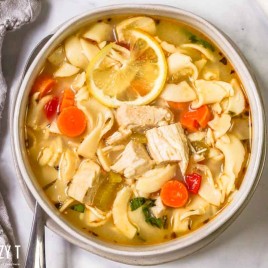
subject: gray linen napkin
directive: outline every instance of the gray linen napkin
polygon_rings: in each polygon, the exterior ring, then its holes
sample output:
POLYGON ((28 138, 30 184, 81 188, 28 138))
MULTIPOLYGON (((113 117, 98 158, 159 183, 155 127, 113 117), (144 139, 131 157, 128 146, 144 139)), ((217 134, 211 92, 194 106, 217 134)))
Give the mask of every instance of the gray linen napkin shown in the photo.
MULTIPOLYGON (((1 57, 1 51, 4 37, 7 31, 11 31, 17 29, 23 25, 32 21, 36 18, 40 10, 41 6, 41 0, 0 0, 0 119, 4 106, 4 104, 7 88, 2 72, 1 57)), ((17 264, 16 256, 12 256, 15 251, 14 248, 14 236, 7 212, 1 193, 0 194, 0 253, 1 251, 0 260, 0 267, 11 267, 17 264), (11 247, 10 252, 8 249, 11 247)))

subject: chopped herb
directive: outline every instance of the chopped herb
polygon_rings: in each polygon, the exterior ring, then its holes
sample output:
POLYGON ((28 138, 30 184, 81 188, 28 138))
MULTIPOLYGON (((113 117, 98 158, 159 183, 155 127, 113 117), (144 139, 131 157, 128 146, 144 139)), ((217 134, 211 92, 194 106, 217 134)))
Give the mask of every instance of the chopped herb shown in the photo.
POLYGON ((85 209, 85 206, 82 204, 78 204, 73 206, 72 205, 71 209, 78 212, 83 213, 84 213, 85 209))
POLYGON ((177 238, 177 234, 174 232, 172 232, 170 236, 171 239, 173 239, 177 238))
POLYGON ((188 230, 190 230, 191 232, 192 228, 192 221, 191 219, 188 223, 188 230))
POLYGON ((155 201, 157 200, 153 199, 147 199, 146 205, 149 207, 151 207, 155 206, 155 201))
POLYGON ((59 166, 57 165, 58 166, 54 166, 54 169, 58 171, 59 171, 59 166))
POLYGON ((188 223, 188 230, 191 230, 191 223, 188 223))
POLYGON ((44 186, 43 187, 44 192, 45 191, 49 189, 53 184, 54 186, 54 183, 58 180, 56 179, 46 185, 44 186))
POLYGON ((92 235, 98 237, 98 234, 94 232, 92 232, 92 235))
POLYGON ((227 65, 227 61, 226 57, 223 57, 220 61, 222 64, 227 65))
POLYGON ((192 33, 189 37, 189 40, 193 43, 202 45, 203 47, 208 49, 212 51, 213 53, 215 50, 214 46, 205 40, 200 38, 193 34, 192 33))
POLYGON ((130 203, 131 211, 133 211, 137 209, 143 205, 143 203, 144 205, 147 199, 143 197, 136 197, 138 198, 134 198, 130 200, 130 203))
MULTIPOLYGON (((90 230, 88 230, 88 234, 89 233, 94 236, 98 237, 99 235, 96 233, 90 230)), ((82 228, 86 230, 88 228, 82 228)))
POLYGON ((61 208, 63 204, 60 202, 58 202, 54 204, 57 209, 60 209, 61 208))
POLYGON ((132 211, 133 211, 141 207, 142 207, 142 211, 144 215, 145 219, 145 221, 153 226, 160 228, 166 228, 167 218, 167 216, 164 216, 160 218, 157 218, 151 213, 150 208, 154 206, 155 206, 155 200, 153 199, 147 199, 143 197, 138 197, 131 200, 130 201, 130 206, 132 211))
POLYGON ((141 233, 137 233, 137 239, 138 237, 141 241, 146 242, 146 239, 143 238, 140 234, 141 233))
POLYGON ((145 221, 153 226, 157 227, 161 229, 166 227, 167 217, 168 216, 164 216, 161 218, 156 218, 151 212, 149 208, 151 207, 145 205, 144 207, 143 205, 142 211, 145 217, 145 221))

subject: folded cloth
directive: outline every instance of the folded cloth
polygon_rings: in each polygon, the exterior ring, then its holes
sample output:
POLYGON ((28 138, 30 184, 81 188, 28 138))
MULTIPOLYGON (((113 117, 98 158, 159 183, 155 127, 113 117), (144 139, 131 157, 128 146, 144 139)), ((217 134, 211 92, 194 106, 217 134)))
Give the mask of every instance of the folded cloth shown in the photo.
MULTIPOLYGON (((41 6, 41 0, 0 0, 0 119, 4 105, 7 88, 2 72, 1 59, 1 51, 4 37, 7 31, 11 31, 17 29, 23 25, 32 21, 36 18, 40 10, 41 6)), ((14 236, 7 212, 1 193, 0 194, 0 252, 2 253, 0 257, 0 267, 11 267, 17 263, 14 257, 12 256, 14 251, 14 236)))
POLYGON ((14 237, 12 229, 7 212, 1 193, 0 194, 0 242, 1 250, 0 267, 12 267, 12 262, 13 264, 12 257, 12 252, 11 248, 14 244, 14 237))

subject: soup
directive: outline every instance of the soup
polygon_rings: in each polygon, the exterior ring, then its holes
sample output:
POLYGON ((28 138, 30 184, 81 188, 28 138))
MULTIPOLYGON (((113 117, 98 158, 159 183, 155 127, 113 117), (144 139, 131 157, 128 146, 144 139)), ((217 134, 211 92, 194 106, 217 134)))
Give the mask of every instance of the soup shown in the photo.
POLYGON ((205 225, 230 203, 243 180, 250 152, 251 129, 249 104, 239 78, 226 57, 210 40, 199 32, 184 24, 161 17, 131 16, 117 16, 91 23, 71 35, 49 55, 30 92, 25 125, 25 142, 31 167, 39 183, 49 199, 61 213, 63 217, 85 233, 113 243, 136 245, 156 244, 180 237, 205 225))

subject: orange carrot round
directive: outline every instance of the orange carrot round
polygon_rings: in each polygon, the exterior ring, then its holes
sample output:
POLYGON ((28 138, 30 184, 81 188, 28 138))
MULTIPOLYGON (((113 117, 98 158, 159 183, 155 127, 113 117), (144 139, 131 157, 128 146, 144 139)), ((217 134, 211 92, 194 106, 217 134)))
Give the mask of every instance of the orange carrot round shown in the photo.
POLYGON ((65 108, 60 114, 58 118, 57 123, 59 129, 62 134, 67 136, 70 137, 76 137, 80 135, 85 131, 87 124, 87 120, 85 115, 81 110, 74 106, 70 106, 72 107, 65 108))
POLYGON ((162 187, 160 195, 161 197, 162 202, 167 206, 175 208, 183 207, 187 202, 189 197, 188 191, 186 186, 181 182, 175 179, 172 179, 165 183, 162 187))

